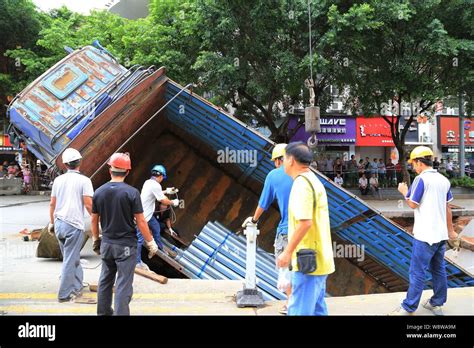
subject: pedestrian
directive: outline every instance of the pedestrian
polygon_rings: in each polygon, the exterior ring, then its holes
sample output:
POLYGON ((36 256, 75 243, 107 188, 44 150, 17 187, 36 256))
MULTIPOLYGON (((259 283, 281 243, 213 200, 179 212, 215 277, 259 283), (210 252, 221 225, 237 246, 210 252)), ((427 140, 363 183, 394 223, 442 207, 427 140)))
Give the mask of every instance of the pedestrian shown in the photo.
POLYGON ((111 180, 97 189, 93 199, 91 228, 93 237, 93 250, 101 255, 102 267, 98 287, 97 315, 130 315, 129 304, 132 298, 134 272, 137 253, 137 240, 134 219, 144 238, 146 246, 149 250, 150 258, 158 251, 158 247, 151 234, 144 216, 139 190, 125 183, 125 179, 131 169, 131 162, 128 153, 114 153, 108 162, 111 180), (114 282, 116 286, 114 302, 114 309, 112 309, 112 298, 114 282), (102 231, 102 237, 99 236, 99 220, 102 231))
MULTIPOLYGON (((141 193, 141 200, 143 208, 143 214, 154 239, 160 250, 164 251, 164 249, 160 234, 161 230, 159 222, 154 215, 156 201, 169 207, 172 206, 176 207, 180 204, 178 199, 171 200, 166 197, 165 194, 172 194, 174 188, 167 189, 164 193, 162 189, 161 184, 167 177, 165 166, 161 165, 154 165, 151 171, 151 176, 143 185, 141 193)), ((137 237, 137 250, 136 267, 143 269, 148 270, 148 266, 142 262, 142 246, 144 242, 143 236, 138 227, 136 231, 137 237)))
POLYGON ((334 163, 333 173, 333 177, 336 177, 337 174, 340 174, 342 177, 343 171, 343 163, 339 157, 337 157, 335 162, 334 163))
POLYGON ((334 173, 333 175, 334 169, 334 161, 332 160, 330 155, 327 155, 326 166, 326 170, 325 168, 326 174, 331 180, 334 178, 334 173))
POLYGON ((318 164, 318 171, 324 174, 325 174, 326 167, 327 163, 327 161, 322 154, 320 158, 317 162, 318 164))
POLYGON ((16 169, 14 164, 10 164, 8 167, 7 172, 9 180, 10 179, 15 177, 16 173, 16 169))
POLYGON ((371 173, 371 163, 369 157, 366 157, 364 162, 365 168, 365 173, 366 177, 369 177, 371 173))
POLYGON ((355 158, 355 155, 351 155, 351 159, 348 161, 346 165, 348 177, 348 183, 350 187, 355 187, 358 177, 357 173, 358 171, 358 167, 357 162, 355 158))
POLYGON ((448 176, 450 179, 454 177, 454 164, 450 157, 447 157, 446 170, 446 172, 448 176))
POLYGON ((399 315, 411 315, 417 310, 425 284, 427 270, 431 273, 434 295, 421 305, 436 315, 442 315, 442 307, 447 299, 447 283, 446 266, 444 258, 447 240, 457 238, 452 222, 452 213, 448 203, 453 199, 449 180, 432 168, 433 162, 433 152, 429 147, 418 146, 411 152, 409 161, 413 164, 414 171, 418 174, 409 189, 405 183, 400 183, 398 187, 399 192, 404 196, 409 207, 414 209, 414 224, 413 231, 414 235, 409 273, 409 287, 406 297, 398 308, 390 314, 399 315))
POLYGON ((365 163, 363 159, 360 159, 358 165, 358 176, 360 179, 365 172, 365 163))
POLYGON ((335 271, 332 246, 328 204, 326 191, 323 185, 309 167, 312 157, 312 153, 308 146, 301 142, 288 144, 284 160, 284 171, 294 179, 289 199, 288 214, 288 245, 278 258, 278 266, 287 268, 291 263, 292 271, 292 293, 289 300, 288 315, 327 315, 328 313, 325 301, 326 285, 327 276, 335 271))
POLYGON ((391 187, 394 183, 396 180, 395 166, 392 161, 391 158, 389 158, 387 163, 386 164, 386 173, 387 183, 387 187, 391 187))
POLYGON ((30 190, 31 176, 31 172, 28 164, 26 164, 22 171, 23 173, 23 177, 24 189, 25 193, 28 193, 30 190))
POLYGON ((344 181, 343 178, 342 178, 340 173, 337 173, 335 178, 334 180, 335 184, 337 184, 339 186, 343 186, 344 181))
POLYGON ((51 193, 50 208, 50 222, 48 225, 48 231, 55 234, 58 240, 63 259, 58 297, 59 302, 66 302, 75 301, 77 297, 81 297, 83 284, 83 271, 80 262, 80 252, 83 245, 85 236, 84 233, 85 228, 84 221, 84 208, 91 215, 93 188, 91 180, 80 172, 82 156, 76 149, 70 148, 66 148, 62 155, 62 161, 67 168, 67 172, 59 176, 54 180, 51 193))
POLYGON ((359 189, 362 195, 367 195, 369 191, 368 182, 367 178, 366 177, 365 173, 362 173, 362 175, 360 179, 359 180, 359 189))
POLYGON ((433 169, 438 170, 440 165, 440 162, 438 161, 438 157, 435 157, 433 163, 433 169))
POLYGON ((446 162, 445 164, 444 159, 441 159, 438 171, 442 174, 447 175, 446 170, 446 162))
POLYGON ((370 162, 370 175, 375 174, 377 177, 378 175, 378 162, 377 158, 374 158, 372 162, 370 162))
MULTIPOLYGON (((274 247, 275 258, 278 259, 279 255, 281 254, 288 244, 288 205, 291 188, 293 184, 293 180, 290 176, 286 174, 283 165, 283 160, 287 144, 278 144, 273 148, 271 160, 274 162, 275 168, 269 172, 265 180, 263 189, 256 209, 253 216, 247 218, 242 225, 243 229, 250 223, 257 224, 261 216, 272 204, 276 199, 279 209, 281 218, 276 230, 275 236, 274 247)), ((287 314, 288 308, 288 302, 278 311, 282 314, 287 314)), ((285 291, 289 299, 291 293, 291 285, 285 291)), ((284 268, 278 268, 279 273, 285 272, 284 268)))
POLYGON ((402 170, 401 161, 399 160, 395 166, 395 170, 397 182, 397 184, 402 182, 402 170))
POLYGON ((384 162, 382 158, 380 158, 378 164, 378 168, 377 170, 378 174, 378 178, 380 186, 380 187, 384 187, 386 184, 386 167, 384 162))
POLYGON ((370 190, 374 196, 377 195, 379 199, 381 199, 381 195, 379 187, 379 182, 377 177, 375 173, 374 173, 369 180, 369 186, 370 190))

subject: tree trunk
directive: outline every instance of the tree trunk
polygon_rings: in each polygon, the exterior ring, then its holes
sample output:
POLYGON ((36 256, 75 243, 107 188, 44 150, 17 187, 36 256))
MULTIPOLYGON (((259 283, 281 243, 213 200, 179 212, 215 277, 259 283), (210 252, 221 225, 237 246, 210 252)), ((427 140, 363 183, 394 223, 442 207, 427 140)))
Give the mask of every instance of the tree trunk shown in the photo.
POLYGON ((407 168, 406 156, 406 152, 404 144, 403 143, 396 146, 396 147, 399 153, 399 161, 401 165, 402 175, 403 179, 401 180, 409 185, 411 184, 411 180, 407 168))

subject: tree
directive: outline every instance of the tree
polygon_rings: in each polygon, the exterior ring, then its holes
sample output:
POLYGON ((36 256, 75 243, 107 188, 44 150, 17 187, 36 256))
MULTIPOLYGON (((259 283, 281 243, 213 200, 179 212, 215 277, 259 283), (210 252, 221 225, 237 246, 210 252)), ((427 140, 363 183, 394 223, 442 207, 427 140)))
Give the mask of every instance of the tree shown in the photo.
MULTIPOLYGON (((279 141, 288 141, 287 120, 279 118, 283 111, 287 111, 293 106, 308 100, 308 91, 301 92, 304 88, 304 82, 310 75, 309 63, 308 24, 308 8, 307 1, 288 1, 284 0, 258 1, 223 1, 201 0, 198 7, 205 27, 204 39, 199 56, 194 67, 199 73, 200 83, 216 95, 213 101, 220 105, 228 103, 236 109, 235 115, 248 123, 252 121, 259 125, 268 127, 274 140, 279 141)), ((313 2, 312 19, 312 44, 315 49, 313 68, 318 77, 314 89, 317 104, 323 107, 331 101, 326 88, 332 83, 333 70, 338 67, 331 62, 335 49, 321 39, 328 27, 325 17, 329 8, 326 2, 313 2)))
POLYGON ((21 81, 23 77, 22 71, 19 67, 21 62, 4 55, 9 50, 21 47, 29 49, 34 47, 43 23, 47 18, 36 12, 34 4, 29 0, 4 0, 0 2, 0 33, 2 33, 2 40, 0 40, 0 111, 3 121, 6 109, 4 105, 8 102, 7 97, 16 94, 22 87, 21 81))
MULTIPOLYGON (((459 7, 459 2, 431 0, 427 1, 401 1, 396 0, 384 1, 372 0, 362 4, 356 4, 345 10, 332 5, 328 16, 331 27, 329 38, 338 49, 339 53, 336 59, 339 65, 344 66, 344 62, 349 62, 338 78, 340 86, 349 86, 349 94, 348 103, 355 112, 367 115, 382 115, 391 128, 393 140, 398 151, 404 174, 404 181, 410 182, 406 166, 405 137, 410 126, 418 114, 430 114, 431 109, 436 101, 452 94, 455 89, 459 88, 457 66, 453 63, 460 53, 471 58, 471 66, 465 61, 464 71, 472 70, 473 41, 464 34, 447 31, 462 23, 461 28, 470 28, 472 34, 473 14, 466 16, 455 16, 454 8, 459 7), (391 101, 396 101, 400 107, 404 101, 412 104, 408 121, 400 129, 401 108, 392 109, 391 101), (442 15, 448 8, 451 16, 442 15), (358 18, 359 25, 354 25, 354 18, 358 18)), ((468 84, 462 84, 465 89, 468 84)))

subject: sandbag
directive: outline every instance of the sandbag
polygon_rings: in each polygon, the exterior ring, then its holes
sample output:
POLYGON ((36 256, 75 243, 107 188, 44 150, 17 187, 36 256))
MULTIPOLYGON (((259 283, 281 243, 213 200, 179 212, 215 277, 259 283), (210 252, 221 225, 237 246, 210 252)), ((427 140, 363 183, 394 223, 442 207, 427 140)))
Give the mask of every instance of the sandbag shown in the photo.
MULTIPOLYGON (((40 234, 39 244, 36 251, 36 257, 41 258, 51 258, 60 260, 64 259, 60 249, 59 243, 55 235, 51 235, 48 231, 47 226, 41 230, 41 236, 40 234)), ((88 233, 84 231, 84 240, 83 244, 81 248, 82 249, 86 243, 89 237, 88 233)))

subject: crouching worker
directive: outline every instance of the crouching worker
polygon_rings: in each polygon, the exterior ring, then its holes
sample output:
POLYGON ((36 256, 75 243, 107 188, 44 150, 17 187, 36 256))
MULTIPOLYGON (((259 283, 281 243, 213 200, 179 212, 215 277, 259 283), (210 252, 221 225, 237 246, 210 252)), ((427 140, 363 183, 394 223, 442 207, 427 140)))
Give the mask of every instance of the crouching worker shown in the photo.
MULTIPOLYGON (((179 237, 179 234, 176 228, 174 229, 173 230, 172 221, 172 217, 171 210, 170 206, 164 204, 160 204, 159 206, 159 210, 156 215, 155 215, 158 220, 160 223, 160 228, 167 232, 173 236, 175 237, 179 237)), ((165 191, 165 194, 167 194, 167 191, 165 191)))
POLYGON ((146 246, 149 250, 149 258, 159 250, 150 232, 144 216, 139 190, 123 182, 131 169, 131 162, 128 153, 114 153, 108 162, 111 181, 99 187, 93 197, 92 218, 93 250, 102 256, 102 267, 98 287, 98 298, 97 315, 130 315, 129 304, 132 297, 134 272, 137 254, 137 238, 135 230, 135 220, 143 236, 146 246), (114 282, 116 286, 114 309, 112 309, 112 297, 114 282), (102 230, 102 239, 99 235, 99 220, 102 230))
MULTIPOLYGON (((155 201, 156 201, 167 206, 172 206, 176 207, 180 204, 178 199, 171 200, 166 197, 162 189, 161 184, 167 177, 166 170, 163 165, 155 165, 151 171, 151 178, 145 181, 142 188, 141 195, 141 200, 143 207, 144 217, 147 223, 148 228, 150 229, 157 244, 159 249, 163 251, 163 246, 160 235, 160 224, 154 215, 155 207, 155 201)), ((142 237, 140 226, 138 226, 137 233, 138 242, 137 243, 137 249, 136 266, 143 269, 149 269, 141 260, 141 253, 143 242, 143 235, 142 237)))

